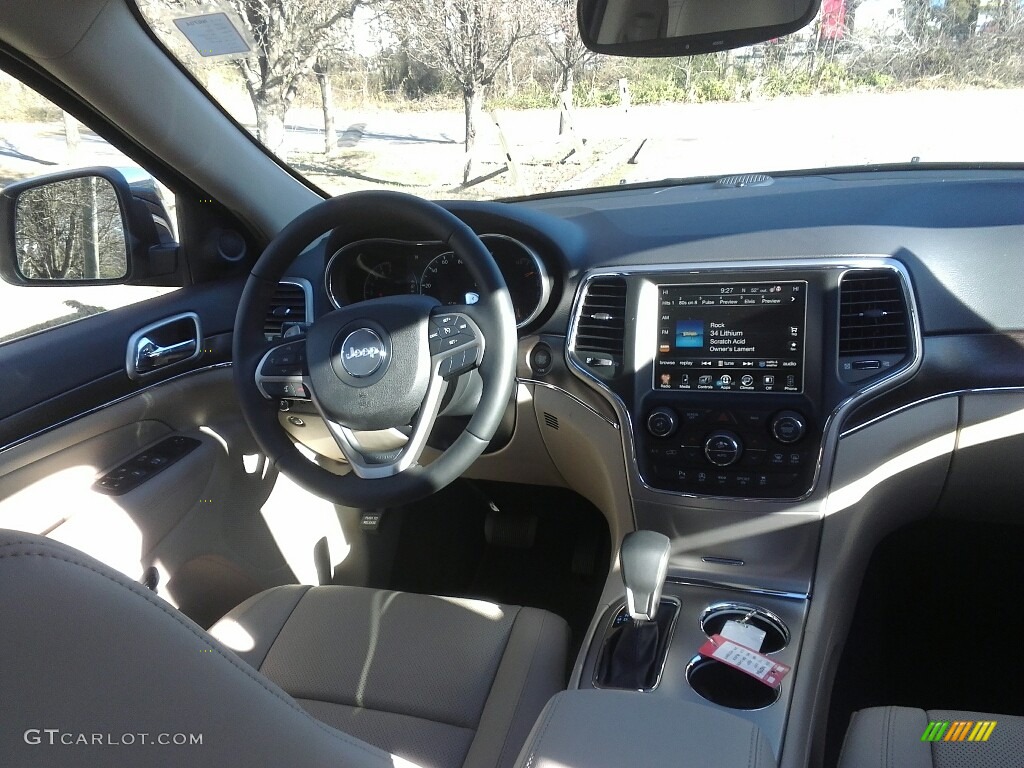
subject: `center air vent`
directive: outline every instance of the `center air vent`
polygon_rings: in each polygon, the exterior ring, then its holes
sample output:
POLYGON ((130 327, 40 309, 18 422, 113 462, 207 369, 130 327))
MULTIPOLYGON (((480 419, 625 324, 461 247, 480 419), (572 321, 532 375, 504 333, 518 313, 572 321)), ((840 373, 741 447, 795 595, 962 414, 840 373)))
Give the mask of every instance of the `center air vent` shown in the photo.
POLYGON ((840 288, 841 317, 840 322, 840 355, 867 353, 907 353, 908 333, 906 305, 898 274, 889 270, 866 270, 847 273, 842 280, 840 288))
POLYGON ((577 320, 573 349, 578 360, 597 374, 607 377, 614 376, 622 369, 627 290, 625 280, 619 276, 593 279, 588 285, 577 320))
POLYGON ((305 287, 299 283, 287 282, 281 282, 276 289, 269 305, 264 324, 264 334, 269 337, 280 337, 283 323, 288 322, 309 322, 306 312, 307 306, 307 295, 305 287))

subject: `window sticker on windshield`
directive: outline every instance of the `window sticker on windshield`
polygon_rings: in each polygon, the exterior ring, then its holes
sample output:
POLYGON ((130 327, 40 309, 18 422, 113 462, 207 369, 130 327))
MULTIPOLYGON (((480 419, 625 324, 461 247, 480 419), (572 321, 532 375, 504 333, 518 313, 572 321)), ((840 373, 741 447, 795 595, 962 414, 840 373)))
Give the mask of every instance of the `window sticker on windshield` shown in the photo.
POLYGON ((189 41, 199 54, 206 57, 246 54, 252 50, 250 46, 226 13, 219 12, 208 14, 174 19, 174 24, 189 41))

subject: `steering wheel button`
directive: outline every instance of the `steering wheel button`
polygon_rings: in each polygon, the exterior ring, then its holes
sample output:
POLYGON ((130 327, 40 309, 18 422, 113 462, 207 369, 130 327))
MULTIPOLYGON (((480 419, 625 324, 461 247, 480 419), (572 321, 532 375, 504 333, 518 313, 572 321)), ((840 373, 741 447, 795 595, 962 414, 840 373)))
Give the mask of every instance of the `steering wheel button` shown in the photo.
POLYGON ((455 375, 463 373, 471 369, 476 362, 474 350, 467 349, 456 355, 453 361, 452 374, 455 375))
POLYGON ((457 374, 462 363, 464 352, 458 352, 442 360, 439 369, 439 374, 445 378, 457 374))

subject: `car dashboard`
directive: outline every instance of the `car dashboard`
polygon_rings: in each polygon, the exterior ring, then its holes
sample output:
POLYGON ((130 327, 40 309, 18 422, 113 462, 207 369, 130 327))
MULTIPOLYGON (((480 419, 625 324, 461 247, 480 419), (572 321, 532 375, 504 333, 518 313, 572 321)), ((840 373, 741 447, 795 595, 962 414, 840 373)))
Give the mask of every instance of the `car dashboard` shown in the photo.
MULTIPOLYGON (((707 182, 608 190, 505 202, 451 202, 444 205, 483 236, 507 279, 519 326, 517 386, 505 427, 467 476, 571 489, 593 502, 607 518, 613 542, 633 528, 664 532, 673 542, 666 595, 683 607, 658 696, 706 703, 709 693, 689 681, 701 635, 693 631, 698 616, 719 604, 754 606, 784 621, 789 644, 775 657, 785 664, 823 670, 842 643, 863 569, 874 545, 897 526, 938 513, 971 518, 975 489, 983 483, 1003 511, 1019 493, 1013 456, 1023 434, 1024 308, 1017 300, 1024 236, 1024 173, 1004 169, 891 169, 778 177, 768 186, 746 187, 707 182), (995 424, 997 435, 962 440, 995 424)), ((426 293, 449 305, 473 303, 476 289, 451 252, 408 231, 381 236, 348 223, 297 259, 292 280, 307 286, 316 312, 390 293, 426 293)), ((822 712, 815 674, 783 687, 776 703, 754 706, 723 705, 759 725, 779 755, 784 738, 806 739, 822 712)), ((601 640, 621 611, 621 586, 614 571, 574 671, 570 687, 593 688, 601 640)), ((282 425, 314 450, 331 442, 288 426, 293 401, 281 414, 282 425)))

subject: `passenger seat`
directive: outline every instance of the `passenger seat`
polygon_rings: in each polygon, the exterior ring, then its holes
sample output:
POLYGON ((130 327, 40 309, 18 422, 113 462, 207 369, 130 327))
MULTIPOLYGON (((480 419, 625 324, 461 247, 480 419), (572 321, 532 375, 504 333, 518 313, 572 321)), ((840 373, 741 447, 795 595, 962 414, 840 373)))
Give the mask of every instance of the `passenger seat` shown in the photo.
POLYGON ((892 706, 866 709, 854 714, 847 732, 839 762, 839 768, 1007 768, 1024 766, 1024 717, 951 710, 928 710, 892 706))

